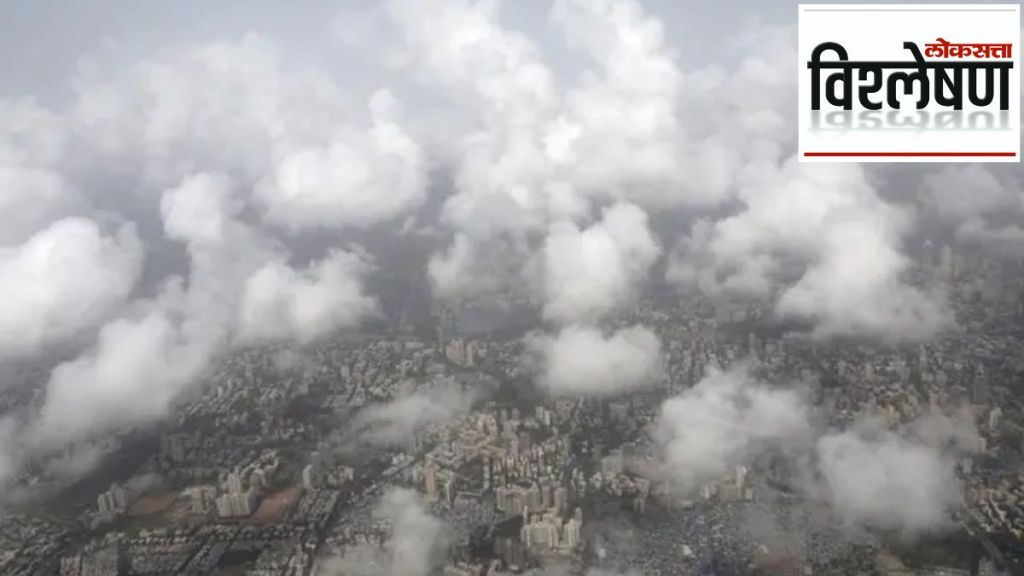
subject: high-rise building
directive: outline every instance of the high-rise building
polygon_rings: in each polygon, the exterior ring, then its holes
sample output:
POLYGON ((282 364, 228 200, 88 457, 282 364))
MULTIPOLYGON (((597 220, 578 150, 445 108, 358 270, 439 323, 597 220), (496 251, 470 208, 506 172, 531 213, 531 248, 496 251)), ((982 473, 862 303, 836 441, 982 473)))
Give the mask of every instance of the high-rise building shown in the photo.
POLYGON ((216 501, 216 507, 219 516, 224 518, 245 517, 252 514, 256 499, 256 494, 252 491, 242 493, 230 493, 220 496, 216 501))
POLYGON ((262 468, 257 468, 249 475, 249 489, 262 493, 267 487, 269 485, 266 473, 262 468))
POLYGON ((553 508, 554 504, 553 491, 553 487, 549 483, 545 482, 540 485, 542 500, 541 505, 543 509, 548 509, 553 508))
POLYGON ((581 522, 575 518, 571 518, 565 523, 564 530, 563 543, 565 547, 574 548, 579 545, 580 539, 581 522))
POLYGON ((312 490, 318 487, 319 483, 319 474, 314 464, 307 464, 302 471, 302 479, 303 487, 307 490, 312 490))
POLYGON ((242 476, 236 471, 230 473, 227 477, 227 491, 230 493, 240 493, 244 491, 242 476))
POLYGON ((993 433, 998 432, 1000 424, 1002 415, 1002 410, 997 406, 990 411, 988 415, 988 430, 993 433))
POLYGON ((434 462, 428 460, 424 467, 424 484, 427 495, 432 499, 437 499, 439 494, 438 473, 438 467, 434 462))
POLYGON ((111 500, 117 510, 124 510, 127 506, 127 494, 124 488, 118 484, 114 483, 110 489, 111 500))
POLYGON ((443 489, 445 502, 449 503, 449 504, 453 503, 455 494, 455 480, 451 475, 447 475, 443 481, 443 489))
POLYGON ((563 486, 559 486, 554 491, 554 498, 553 500, 556 513, 561 514, 568 511, 568 490, 563 486))
POLYGON ((97 498, 97 504, 99 512, 103 514, 114 514, 122 512, 127 508, 127 495, 124 489, 119 485, 114 483, 109 490, 101 494, 97 498))
POLYGON ((532 511, 538 511, 542 509, 542 496, 539 487, 535 484, 530 487, 526 494, 526 506, 532 511))
POLYGON ((97 503, 98 511, 102 514, 109 514, 113 512, 113 505, 111 501, 109 493, 105 492, 100 494, 97 498, 97 503))
POLYGON ((76 554, 76 555, 65 557, 61 559, 60 570, 60 576, 80 576, 82 559, 81 555, 76 554))
POLYGON ((191 489, 191 509, 193 514, 203 515, 207 513, 210 509, 216 505, 216 489, 211 486, 200 486, 191 489))

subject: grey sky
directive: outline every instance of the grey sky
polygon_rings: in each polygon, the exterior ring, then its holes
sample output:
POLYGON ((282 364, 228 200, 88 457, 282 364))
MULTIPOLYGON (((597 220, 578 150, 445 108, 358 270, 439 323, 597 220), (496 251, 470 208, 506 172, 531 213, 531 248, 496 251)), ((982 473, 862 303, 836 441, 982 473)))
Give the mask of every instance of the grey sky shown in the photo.
MULTIPOLYGON (((132 61, 155 50, 189 41, 233 40, 247 32, 255 32, 276 40, 283 48, 321 66, 343 68, 351 75, 351 59, 338 57, 344 48, 331 31, 335 20, 347 12, 362 12, 376 4, 371 0, 310 0, 301 2, 225 0, 209 1, 142 2, 129 0, 98 0, 87 2, 71 0, 6 0, 0 4, 0 65, 5 77, 0 86, 0 96, 34 96, 46 103, 62 97, 81 57, 102 53, 106 62, 112 57, 132 61)), ((706 49, 733 36, 746 25, 788 23, 794 19, 797 3, 790 0, 732 0, 672 1, 658 0, 643 3, 653 13, 662 17, 676 46, 686 51, 678 56, 685 63, 702 60, 706 49)), ((503 19, 510 28, 528 31, 544 44, 548 0, 520 0, 502 3, 503 19)))

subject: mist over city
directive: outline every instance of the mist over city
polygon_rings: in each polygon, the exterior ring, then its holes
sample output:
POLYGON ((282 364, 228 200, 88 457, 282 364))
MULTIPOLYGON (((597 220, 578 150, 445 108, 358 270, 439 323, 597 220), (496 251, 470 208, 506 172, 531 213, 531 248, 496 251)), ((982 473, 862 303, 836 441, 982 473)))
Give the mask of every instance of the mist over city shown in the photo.
POLYGON ((797 152, 797 4, 785 1, 447 0, 161 3, 45 0, 0 5, 0 372, 0 574, 7 576, 401 576, 1024 575, 1024 174, 1016 163, 800 163, 797 152))

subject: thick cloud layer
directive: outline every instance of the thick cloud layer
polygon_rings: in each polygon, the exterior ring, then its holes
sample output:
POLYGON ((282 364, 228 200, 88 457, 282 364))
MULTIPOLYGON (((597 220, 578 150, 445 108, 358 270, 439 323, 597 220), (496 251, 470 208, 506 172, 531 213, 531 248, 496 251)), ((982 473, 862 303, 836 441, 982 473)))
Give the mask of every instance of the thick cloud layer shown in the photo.
MULTIPOLYGON (((657 18, 631 0, 579 2, 566 0, 554 3, 551 20, 583 67, 580 74, 555 75, 532 40, 503 27, 489 3, 435 2, 437 18, 428 28, 408 2, 392 2, 390 13, 408 50, 409 62, 429 71, 422 83, 441 86, 468 109, 475 126, 453 150, 456 191, 445 203, 443 222, 456 232, 454 246, 435 256, 430 273, 444 294, 460 293, 477 281, 498 237, 520 237, 512 257, 528 262, 543 252, 544 282, 523 281, 540 287, 547 301, 546 316, 563 321, 596 314, 621 300, 623 282, 612 282, 613 264, 620 253, 634 256, 637 269, 658 257, 640 242, 631 254, 607 245, 593 294, 572 291, 571 279, 586 277, 589 251, 602 243, 601 222, 585 227, 596 207, 624 200, 647 212, 682 206, 718 218, 701 222, 679 245, 669 266, 669 280, 710 292, 764 297, 779 293, 777 315, 813 323, 819 336, 883 336, 891 340, 924 339, 950 325, 943 296, 907 285, 903 241, 912 229, 911 215, 881 199, 868 174, 858 166, 806 166, 795 162, 791 114, 785 106, 795 87, 788 65, 795 48, 790 38, 767 31, 732 71, 714 66, 683 72, 657 18), (569 251, 575 259, 551 257, 569 251)), ((527 273, 535 270, 526 264, 511 269, 527 273)))
POLYGON ((197 172, 224 172, 252 193, 266 220, 290 229, 366 226, 395 217, 422 201, 425 185, 425 167, 421 152, 399 124, 400 112, 394 98, 384 89, 369 96, 364 111, 345 106, 346 93, 319 69, 284 61, 278 47, 258 35, 248 35, 239 42, 219 42, 164 51, 121 74, 102 75, 89 69, 80 80, 73 120, 89 146, 124 164, 118 170, 133 170, 158 190, 197 172))

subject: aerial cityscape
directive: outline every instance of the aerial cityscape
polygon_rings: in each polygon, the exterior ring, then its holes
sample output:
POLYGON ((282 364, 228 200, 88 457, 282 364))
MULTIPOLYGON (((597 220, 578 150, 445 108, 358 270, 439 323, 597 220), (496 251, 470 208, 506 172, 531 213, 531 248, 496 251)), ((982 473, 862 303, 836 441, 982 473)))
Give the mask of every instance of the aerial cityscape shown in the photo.
POLYGON ((1017 164, 799 164, 792 132, 796 4, 784 0, 700 2, 617 0, 405 0, 290 3, 133 3, 50 0, 0 6, 0 63, 9 78, 0 96, 0 576, 725 576, 1024 575, 1024 188, 1017 164))

